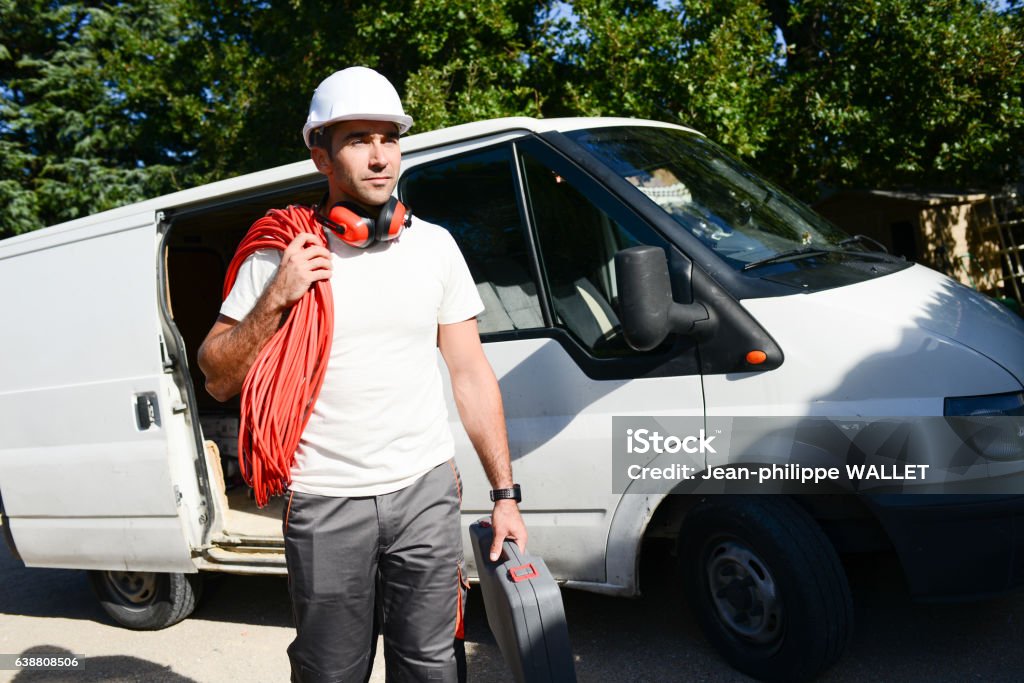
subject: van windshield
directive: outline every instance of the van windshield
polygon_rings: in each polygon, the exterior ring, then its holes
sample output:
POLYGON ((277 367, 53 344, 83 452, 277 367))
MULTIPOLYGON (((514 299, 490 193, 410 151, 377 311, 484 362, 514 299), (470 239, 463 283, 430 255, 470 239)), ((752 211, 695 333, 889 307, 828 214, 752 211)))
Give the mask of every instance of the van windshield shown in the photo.
POLYGON ((676 221, 735 269, 742 271, 783 264, 807 267, 851 259, 894 261, 898 259, 878 252, 879 247, 869 241, 853 238, 757 175, 747 166, 701 135, 678 129, 638 126, 589 129, 567 132, 566 136, 582 146, 671 215, 676 221))

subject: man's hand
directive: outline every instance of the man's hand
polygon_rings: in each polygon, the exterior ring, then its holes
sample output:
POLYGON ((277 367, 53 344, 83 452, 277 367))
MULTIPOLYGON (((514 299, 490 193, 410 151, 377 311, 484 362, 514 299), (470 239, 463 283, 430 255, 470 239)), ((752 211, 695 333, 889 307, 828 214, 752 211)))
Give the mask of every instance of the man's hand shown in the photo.
POLYGON ((491 518, 494 535, 489 555, 491 561, 495 562, 499 558, 504 540, 512 540, 516 542, 521 552, 526 552, 527 531, 516 502, 510 499, 503 499, 495 502, 491 518))
POLYGON ((323 246, 320 238, 310 233, 303 233, 296 236, 282 253, 281 262, 273 279, 268 286, 268 296, 273 298, 268 302, 273 310, 286 310, 299 301, 313 283, 330 278, 332 271, 331 255, 329 250, 323 246))

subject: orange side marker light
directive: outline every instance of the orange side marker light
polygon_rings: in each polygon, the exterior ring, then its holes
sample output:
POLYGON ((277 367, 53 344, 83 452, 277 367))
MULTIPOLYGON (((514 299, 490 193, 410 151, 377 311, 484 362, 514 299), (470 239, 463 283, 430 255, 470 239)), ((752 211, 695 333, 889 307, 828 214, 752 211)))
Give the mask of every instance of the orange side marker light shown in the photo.
POLYGON ((758 365, 764 363, 767 359, 767 354, 760 350, 751 350, 746 355, 746 362, 752 365, 758 365))

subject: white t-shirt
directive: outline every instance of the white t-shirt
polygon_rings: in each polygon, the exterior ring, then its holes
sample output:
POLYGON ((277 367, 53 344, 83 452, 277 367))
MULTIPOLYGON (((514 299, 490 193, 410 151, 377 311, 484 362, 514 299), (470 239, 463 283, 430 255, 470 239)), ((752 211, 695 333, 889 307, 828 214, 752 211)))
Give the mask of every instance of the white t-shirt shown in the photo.
MULTIPOLYGON (((378 243, 364 250, 349 246, 328 231, 333 266, 334 334, 324 383, 299 445, 291 472, 292 490, 327 496, 364 496, 385 494, 405 487, 454 454, 436 349, 437 325, 461 322, 477 315, 484 309, 464 259, 449 232, 437 226, 415 219, 396 241, 378 243)), ((238 321, 248 314, 279 265, 281 252, 270 249, 255 253, 242 264, 234 286, 219 312, 238 321)))

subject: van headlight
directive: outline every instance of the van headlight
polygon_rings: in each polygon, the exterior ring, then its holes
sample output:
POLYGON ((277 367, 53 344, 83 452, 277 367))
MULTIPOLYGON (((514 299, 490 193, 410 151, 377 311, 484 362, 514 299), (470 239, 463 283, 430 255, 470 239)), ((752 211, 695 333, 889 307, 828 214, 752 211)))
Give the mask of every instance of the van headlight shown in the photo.
POLYGON ((1024 391, 1011 393, 975 396, 953 397, 947 397, 944 401, 944 415, 965 417, 972 416, 1024 416, 1024 391))
POLYGON ((1024 459, 1024 419, 1017 419, 1024 416, 1024 392, 947 398, 944 402, 944 414, 949 425, 965 443, 982 456, 990 460, 1007 461, 1024 459))

